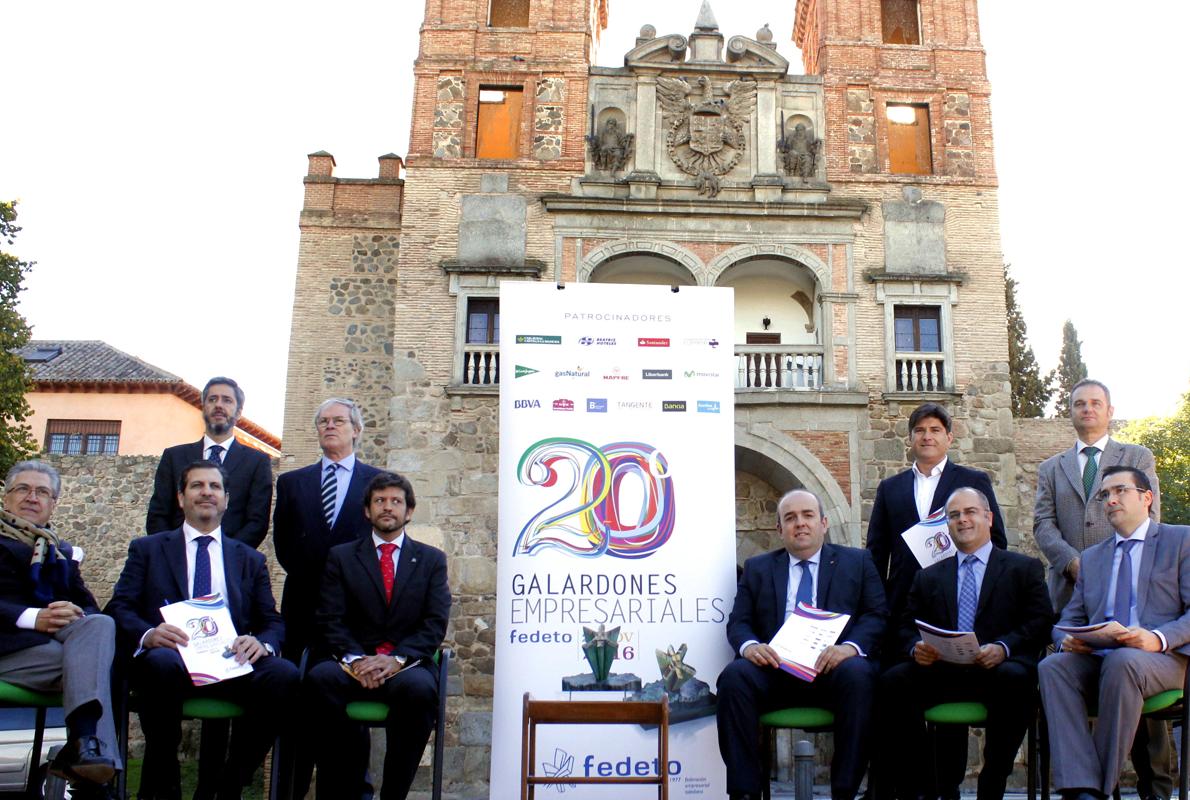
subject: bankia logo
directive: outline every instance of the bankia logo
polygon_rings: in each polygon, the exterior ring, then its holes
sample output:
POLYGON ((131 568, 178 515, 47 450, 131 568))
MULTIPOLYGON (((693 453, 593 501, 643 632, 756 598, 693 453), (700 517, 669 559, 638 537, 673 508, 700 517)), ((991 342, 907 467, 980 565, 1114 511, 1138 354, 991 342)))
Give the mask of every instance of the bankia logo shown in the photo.
POLYGON ((536 374, 540 371, 539 370, 526 366, 517 364, 519 365, 515 365, 515 378, 521 378, 529 375, 536 374))
POLYGON ((670 347, 670 338, 644 337, 638 337, 637 342, 637 347, 670 347))
POLYGON ((606 398, 588 398, 586 408, 587 412, 592 413, 606 413, 608 410, 608 402, 606 398))
POLYGON ((646 369, 648 368, 642 370, 642 378, 646 380, 671 380, 673 375, 673 371, 669 369, 646 369))
POLYGON ((513 405, 514 409, 540 408, 541 406, 540 401, 536 399, 518 400, 513 400, 513 405))
POLYGON ((636 400, 622 400, 617 402, 616 406, 618 410, 639 411, 651 410, 653 406, 652 401, 636 400))
POLYGON ((602 375, 602 379, 606 381, 628 382, 629 376, 625 373, 623 373, 619 367, 613 367, 611 371, 602 375))
POLYGON ((555 378, 586 378, 590 377, 591 372, 580 366, 577 366, 571 370, 570 368, 566 369, 556 370, 554 374, 555 378))
POLYGON ((719 343, 715 338, 696 337, 694 338, 686 338, 682 340, 682 344, 686 346, 708 346, 713 349, 718 347, 719 343))
POLYGON ((553 411, 573 411, 575 406, 573 401, 569 399, 555 399, 552 404, 553 411))
POLYGON ((611 337, 598 337, 584 336, 579 338, 580 345, 587 346, 615 346, 617 342, 615 338, 611 337))
POLYGON ((689 379, 706 378, 717 378, 721 375, 717 372, 699 370, 685 370, 683 374, 685 378, 689 379))
POLYGON ((662 412, 683 412, 687 411, 687 402, 683 400, 679 401, 675 400, 662 400, 662 412))
POLYGON ((515 342, 518 344, 535 344, 558 345, 562 344, 562 337, 559 335, 515 335, 515 342))
POLYGON ((720 401, 701 400, 697 400, 697 413, 712 413, 716 414, 720 413, 720 401))

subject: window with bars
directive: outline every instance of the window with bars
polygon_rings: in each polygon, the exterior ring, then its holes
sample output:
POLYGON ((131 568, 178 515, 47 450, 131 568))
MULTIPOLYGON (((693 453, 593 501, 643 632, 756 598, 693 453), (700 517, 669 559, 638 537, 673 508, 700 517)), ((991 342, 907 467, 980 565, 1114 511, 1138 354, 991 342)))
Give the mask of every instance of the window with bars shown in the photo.
POLYGON ((46 453, 62 455, 118 455, 121 422, 104 420, 58 420, 52 419, 47 421, 45 443, 46 453))

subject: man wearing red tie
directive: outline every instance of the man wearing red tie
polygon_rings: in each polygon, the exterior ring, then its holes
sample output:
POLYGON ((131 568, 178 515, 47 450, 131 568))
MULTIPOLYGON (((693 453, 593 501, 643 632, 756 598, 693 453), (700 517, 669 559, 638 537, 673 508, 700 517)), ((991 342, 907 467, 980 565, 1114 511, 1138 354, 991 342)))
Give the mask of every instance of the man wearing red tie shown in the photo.
POLYGON ((348 701, 366 699, 401 708, 389 717, 381 800, 399 800, 406 797, 435 721, 439 688, 431 659, 445 636, 451 601, 444 552, 409 538, 405 531, 416 503, 412 486, 405 477, 383 471, 371 480, 364 492, 364 513, 373 526, 370 538, 335 546, 329 551, 316 618, 328 650, 307 677, 315 712, 316 735, 324 741, 318 749, 318 796, 320 800, 361 796, 366 754, 349 745, 354 741, 345 711, 348 701))

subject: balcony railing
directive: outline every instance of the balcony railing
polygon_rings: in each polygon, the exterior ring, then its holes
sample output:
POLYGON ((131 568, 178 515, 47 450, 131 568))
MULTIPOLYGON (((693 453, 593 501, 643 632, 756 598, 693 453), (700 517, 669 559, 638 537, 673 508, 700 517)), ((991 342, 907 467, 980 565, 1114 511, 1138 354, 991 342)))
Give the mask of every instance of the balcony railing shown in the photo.
POLYGON ((499 344, 465 344, 462 354, 462 374, 460 382, 464 385, 474 385, 478 386, 487 385, 493 386, 499 384, 500 379, 499 344))
POLYGON ((897 352, 895 356, 896 391, 913 392, 937 392, 948 391, 945 375, 943 354, 936 352, 897 352))
POLYGON ((735 345, 735 354, 737 359, 736 388, 766 388, 796 390, 817 390, 823 387, 823 347, 812 345, 735 345))

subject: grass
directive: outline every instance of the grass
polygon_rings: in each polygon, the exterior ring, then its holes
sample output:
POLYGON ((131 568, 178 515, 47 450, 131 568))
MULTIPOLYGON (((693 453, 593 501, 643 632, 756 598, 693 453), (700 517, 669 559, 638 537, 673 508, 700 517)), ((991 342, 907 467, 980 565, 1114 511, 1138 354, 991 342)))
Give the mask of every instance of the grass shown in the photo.
MULTIPOLYGON (((197 784, 198 770, 198 759, 183 759, 181 765, 182 797, 187 798, 192 797, 197 784)), ((264 784, 263 770, 258 770, 251 784, 245 788, 243 795, 244 800, 262 800, 265 796, 263 788, 264 784)), ((129 795, 133 796, 140 782, 142 759, 130 759, 126 766, 128 778, 129 795)))

